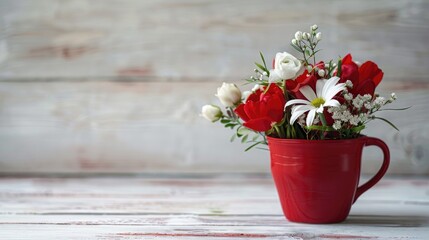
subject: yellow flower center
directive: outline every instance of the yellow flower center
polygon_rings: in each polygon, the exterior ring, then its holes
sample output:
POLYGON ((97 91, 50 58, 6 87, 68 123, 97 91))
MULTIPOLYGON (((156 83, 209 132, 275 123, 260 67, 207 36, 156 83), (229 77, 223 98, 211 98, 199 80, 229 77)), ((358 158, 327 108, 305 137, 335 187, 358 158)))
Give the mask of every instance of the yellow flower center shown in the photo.
POLYGON ((315 98, 315 99, 311 101, 311 105, 312 105, 317 108, 318 108, 325 103, 325 100, 323 98, 319 97, 320 98, 315 98))

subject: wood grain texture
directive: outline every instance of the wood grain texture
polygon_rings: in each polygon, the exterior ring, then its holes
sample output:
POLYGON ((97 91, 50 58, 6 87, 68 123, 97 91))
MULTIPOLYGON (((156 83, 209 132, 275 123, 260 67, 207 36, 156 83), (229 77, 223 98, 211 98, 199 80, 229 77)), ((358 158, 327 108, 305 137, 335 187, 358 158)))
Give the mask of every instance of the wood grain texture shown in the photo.
POLYGON ((258 59, 258 51, 263 51, 269 59, 278 51, 294 51, 288 44, 296 30, 307 30, 314 23, 319 24, 323 35, 321 58, 332 58, 352 51, 358 61, 375 60, 385 71, 387 80, 403 80, 426 81, 429 62, 429 53, 426 40, 429 33, 429 3, 423 0, 417 1, 406 0, 392 1, 351 1, 331 0, 323 2, 317 1, 285 1, 277 0, 263 1, 253 0, 249 1, 175 0, 148 1, 130 0, 125 1, 111 0, 104 1, 78 0, 71 1, 51 0, 29 1, 25 0, 2 0, 0 6, 0 78, 33 78, 129 76, 146 76, 212 78, 234 77, 241 78, 248 75, 254 61, 258 59))
MULTIPOLYGON (((231 132, 208 123, 198 117, 201 105, 216 101, 213 94, 222 81, 237 82, 249 75, 260 50, 270 59, 278 51, 293 51, 289 45, 290 38, 296 30, 304 30, 314 23, 319 24, 323 35, 321 58, 334 57, 352 52, 357 60, 375 60, 386 73, 381 92, 395 91, 400 96, 397 107, 414 106, 406 112, 386 112, 382 114, 397 124, 402 133, 395 132, 381 124, 373 124, 365 131, 369 135, 379 137, 387 141, 392 152, 392 162, 389 173, 413 174, 429 174, 429 116, 426 106, 429 101, 427 70, 429 59, 427 40, 429 33, 429 3, 425 1, 346 1, 332 0, 321 3, 317 1, 258 1, 162 0, 158 1, 118 0, 95 1, 85 0, 62 1, 58 0, 2 0, 0 7, 0 172, 160 172, 269 172, 268 152, 255 151, 243 154, 244 145, 227 143, 231 132)), ((368 148, 363 167, 363 173, 374 173, 378 167, 379 151, 368 148)))
POLYGON ((317 225, 291 223, 284 219, 273 183, 270 177, 251 175, 217 175, 210 178, 200 178, 171 176, 162 178, 146 177, 125 177, 117 178, 109 177, 87 178, 0 178, 0 238, 5 239, 168 239, 337 239, 425 239, 429 234, 429 203, 428 198, 429 180, 419 178, 396 178, 384 179, 372 189, 366 193, 353 205, 351 213, 346 221, 339 224, 317 225))
MULTIPOLYGON (((228 142, 232 132, 218 124, 212 124, 199 116, 201 106, 206 103, 218 103, 214 92, 219 83, 215 82, 128 82, 106 81, 64 82, 0 82, 0 172, 183 172, 269 172, 269 153, 262 150, 244 151, 246 145, 228 142)), ((399 101, 391 107, 414 106, 405 112, 391 111, 381 112, 380 116, 390 119, 402 130, 398 132, 381 121, 369 124, 366 134, 381 138, 387 142, 391 150, 392 160, 389 173, 404 173, 425 174, 429 173, 429 128, 427 122, 429 115, 426 106, 429 101, 429 84, 396 83, 383 85, 381 94, 393 91, 398 93, 399 101)), ((365 152, 362 172, 367 173, 375 173, 381 163, 381 152, 375 148, 367 148, 365 152)))

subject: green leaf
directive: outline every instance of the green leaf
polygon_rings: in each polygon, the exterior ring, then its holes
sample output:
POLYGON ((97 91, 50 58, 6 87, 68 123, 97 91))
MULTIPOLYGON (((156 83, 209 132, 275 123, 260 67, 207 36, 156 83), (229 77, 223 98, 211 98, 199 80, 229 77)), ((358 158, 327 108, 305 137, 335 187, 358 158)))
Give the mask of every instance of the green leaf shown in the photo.
POLYGON ((238 124, 232 123, 228 123, 230 124, 225 124, 225 128, 229 128, 228 127, 232 129, 238 124))
POLYGON ((352 132, 357 133, 361 132, 364 128, 365 130, 365 125, 360 125, 362 126, 358 126, 351 129, 352 132))
POLYGON ((381 120, 387 123, 392 127, 398 131, 399 131, 399 130, 393 123, 386 119, 381 117, 375 117, 375 116, 372 118, 381 120))
POLYGON ((310 56, 310 52, 307 48, 305 51, 305 54, 308 56, 310 56))
POLYGON ((341 66, 342 68, 342 61, 343 60, 339 59, 337 65, 337 72, 336 76, 340 77, 342 72, 341 66))
POLYGON ((319 50, 313 52, 310 56, 310 57, 314 56, 317 52, 321 51, 323 49, 319 49, 319 50))
POLYGON ((265 69, 267 69, 266 63, 263 55, 262 52, 258 52, 260 53, 260 56, 264 65, 265 69))
POLYGON ((252 148, 260 144, 261 144, 261 142, 257 142, 253 144, 248 147, 244 150, 246 152, 252 148))
POLYGON ((406 110, 411 108, 411 106, 403 108, 396 108, 382 109, 378 110, 381 111, 385 111, 396 110, 401 111, 402 110, 406 110))
POLYGON ((260 64, 255 62, 255 65, 263 71, 265 72, 269 72, 268 71, 265 67, 260 64))
POLYGON ((223 124, 228 123, 232 120, 228 119, 221 119, 220 122, 223 124))
POLYGON ((259 137, 261 135, 254 135, 252 139, 252 141, 256 141, 259 137))
POLYGON ((305 126, 304 128, 308 129, 309 130, 327 131, 338 131, 336 130, 332 127, 330 126, 325 126, 313 125, 311 126, 305 126))
POLYGON ((294 44, 290 44, 294 49, 301 53, 304 52, 302 50, 295 45, 294 44))
POLYGON ((240 127, 237 131, 237 133, 239 133, 241 135, 245 135, 250 133, 251 131, 248 129, 244 127, 240 127))
POLYGON ((233 134, 230 139, 230 142, 233 142, 235 140, 236 136, 237 135, 233 134))
POLYGON ((244 135, 241 141, 243 143, 245 143, 249 135, 245 134, 247 135, 244 135))

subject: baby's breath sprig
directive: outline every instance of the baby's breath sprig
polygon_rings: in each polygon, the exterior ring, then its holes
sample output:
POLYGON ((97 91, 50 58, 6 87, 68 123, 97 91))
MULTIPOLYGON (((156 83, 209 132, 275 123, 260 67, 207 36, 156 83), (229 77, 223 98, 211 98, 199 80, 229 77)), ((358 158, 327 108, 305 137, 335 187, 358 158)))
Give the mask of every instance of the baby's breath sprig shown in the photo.
POLYGON ((315 58, 316 53, 320 51, 321 49, 317 50, 317 44, 321 41, 322 37, 322 33, 321 32, 317 32, 318 28, 317 24, 310 27, 310 32, 305 32, 297 31, 295 34, 295 38, 291 40, 291 45, 294 49, 303 54, 303 61, 306 66, 310 65, 310 59, 314 60, 313 61, 313 65, 316 65, 316 56, 315 58))
POLYGON ((250 76, 248 79, 244 79, 247 81, 247 84, 253 83, 254 84, 263 85, 261 86, 266 86, 269 84, 268 80, 270 73, 269 69, 267 67, 265 59, 262 53, 260 51, 260 55, 262 63, 259 63, 255 62, 256 67, 254 70, 255 75, 250 76))

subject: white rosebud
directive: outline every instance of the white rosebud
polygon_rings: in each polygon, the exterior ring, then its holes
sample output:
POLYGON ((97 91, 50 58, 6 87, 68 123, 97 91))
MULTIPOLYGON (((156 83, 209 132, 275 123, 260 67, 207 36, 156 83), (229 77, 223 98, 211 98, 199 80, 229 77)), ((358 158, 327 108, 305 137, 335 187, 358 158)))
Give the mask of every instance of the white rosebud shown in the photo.
POLYGON ((322 36, 321 32, 319 32, 316 34, 316 38, 319 42, 322 38, 322 36))
POLYGON ((223 105, 227 107, 232 107, 236 105, 241 102, 241 96, 242 98, 241 92, 238 87, 234 84, 230 83, 226 83, 224 82, 221 87, 217 89, 217 94, 214 96, 217 96, 223 105))
POLYGON ((297 43, 297 39, 292 39, 291 43, 294 45, 297 45, 298 41, 297 43))
POLYGON ((262 75, 267 76, 268 74, 268 72, 264 71, 262 74, 262 75))
POLYGON ((307 65, 307 71, 310 72, 313 70, 312 66, 311 65, 307 65))
POLYGON ((314 31, 315 31, 319 28, 318 27, 315 23, 312 27, 311 25, 311 30, 314 31))
POLYGON ((396 93, 392 92, 394 93, 391 93, 391 98, 394 100, 398 99, 397 98, 396 93))
POLYGON ((219 120, 223 115, 221 110, 218 106, 212 105, 205 105, 202 107, 202 111, 201 116, 208 120, 212 122, 215 122, 219 120))
POLYGON ((301 31, 297 31, 295 34, 295 39, 298 41, 302 40, 302 32, 301 31))
POLYGON ((321 77, 324 77, 325 75, 325 71, 323 69, 319 69, 318 71, 318 75, 321 77))
POLYGON ((282 81, 280 80, 294 79, 298 76, 301 75, 304 70, 301 61, 290 54, 286 52, 281 52, 283 53, 277 53, 275 59, 274 65, 274 69, 270 69, 269 83, 275 82, 282 81))

